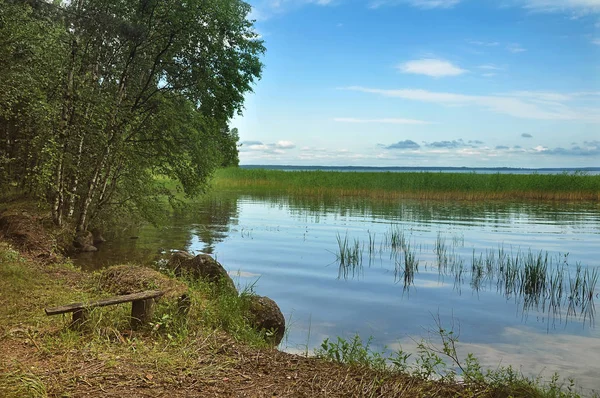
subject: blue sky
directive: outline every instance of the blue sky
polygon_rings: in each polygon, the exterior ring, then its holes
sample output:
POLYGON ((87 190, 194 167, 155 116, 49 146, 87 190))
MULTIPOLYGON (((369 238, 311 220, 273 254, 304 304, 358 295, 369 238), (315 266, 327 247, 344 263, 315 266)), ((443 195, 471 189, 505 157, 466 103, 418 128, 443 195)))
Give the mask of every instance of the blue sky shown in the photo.
POLYGON ((263 77, 247 97, 244 115, 233 120, 232 125, 240 130, 240 164, 344 165, 367 166, 568 167, 600 167, 600 0, 250 0, 256 31, 266 43, 263 77))

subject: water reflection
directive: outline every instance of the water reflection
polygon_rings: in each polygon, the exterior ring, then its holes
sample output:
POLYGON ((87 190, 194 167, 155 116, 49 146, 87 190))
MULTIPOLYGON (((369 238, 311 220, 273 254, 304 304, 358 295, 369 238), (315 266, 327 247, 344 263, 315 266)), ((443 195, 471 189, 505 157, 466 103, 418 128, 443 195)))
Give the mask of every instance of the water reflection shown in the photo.
MULTIPOLYGON (((162 251, 183 250, 213 253, 241 286, 254 283, 257 293, 271 297, 278 303, 291 325, 285 346, 291 348, 301 346, 310 351, 326 337, 361 335, 387 345, 407 336, 418 337, 431 322, 431 313, 458 318, 462 328, 461 340, 470 347, 480 347, 480 352, 502 353, 503 363, 520 363, 522 348, 531 336, 542 336, 546 346, 528 347, 535 352, 528 356, 546 362, 550 372, 571 366, 573 376, 584 365, 596 373, 600 372, 600 363, 575 363, 570 357, 559 363, 550 361, 545 347, 572 341, 600 341, 600 330, 589 325, 594 323, 594 304, 597 300, 594 274, 600 266, 600 208, 598 204, 427 202, 410 201, 384 202, 346 198, 310 198, 222 193, 208 196, 186 210, 171 214, 169 224, 161 229, 146 226, 109 241, 100 251, 78 262, 92 268, 134 260, 151 264, 162 251), (341 252, 348 267, 340 268, 339 256, 341 252), (505 330, 527 331, 506 336, 505 330), (134 234, 140 239, 129 239, 134 234)), ((496 366, 500 359, 490 357, 483 365, 496 366)), ((590 381, 591 387, 600 388, 600 384, 590 381)))
MULTIPOLYGON (((517 250, 514 254, 501 246, 496 250, 490 249, 477 253, 474 249, 469 260, 456 252, 456 248, 464 248, 464 236, 454 236, 450 239, 438 232, 433 249, 435 256, 435 263, 431 265, 438 271, 440 285, 447 276, 454 280, 453 289, 460 294, 466 284, 475 292, 494 290, 509 300, 513 299, 525 316, 530 310, 545 314, 548 325, 556 326, 556 322, 566 322, 571 318, 578 318, 592 327, 595 317, 595 307, 594 300, 597 296, 598 268, 583 268, 580 263, 570 267, 568 260, 568 254, 551 256, 548 251, 517 250), (470 266, 465 264, 470 260, 470 266)), ((389 230, 384 233, 382 239, 379 243, 375 234, 368 231, 363 240, 355 237, 351 242, 347 234, 342 238, 338 233, 336 259, 339 268, 338 279, 358 278, 364 274, 363 257, 368 257, 369 266, 377 259, 390 258, 383 266, 393 270, 394 283, 401 283, 405 291, 410 289, 419 273, 418 253, 407 237, 407 233, 397 225, 391 225, 389 230)), ((433 287, 420 281, 420 286, 433 287)))
POLYGON ((95 253, 81 253, 74 258, 75 263, 87 270, 94 270, 112 265, 133 262, 147 265, 151 265, 161 258, 167 257, 172 250, 184 250, 193 246, 195 251, 204 253, 213 254, 216 245, 226 239, 232 229, 236 226, 239 213, 238 204, 239 197, 235 195, 218 196, 208 195, 198 201, 181 207, 175 210, 164 209, 169 215, 165 224, 157 227, 147 224, 143 225, 136 229, 120 231, 107 231, 105 237, 109 240, 98 246, 99 251, 95 253))

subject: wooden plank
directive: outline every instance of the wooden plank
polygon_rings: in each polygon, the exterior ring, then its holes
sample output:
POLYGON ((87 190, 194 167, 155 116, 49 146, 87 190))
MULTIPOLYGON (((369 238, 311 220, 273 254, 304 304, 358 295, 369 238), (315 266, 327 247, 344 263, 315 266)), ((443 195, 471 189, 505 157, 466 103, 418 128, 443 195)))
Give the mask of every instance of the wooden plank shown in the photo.
POLYGON ((123 303, 156 298, 161 296, 165 293, 162 291, 155 290, 151 291, 148 291, 114 297, 89 303, 75 303, 58 307, 45 309, 46 315, 56 315, 86 309, 88 309, 123 303))

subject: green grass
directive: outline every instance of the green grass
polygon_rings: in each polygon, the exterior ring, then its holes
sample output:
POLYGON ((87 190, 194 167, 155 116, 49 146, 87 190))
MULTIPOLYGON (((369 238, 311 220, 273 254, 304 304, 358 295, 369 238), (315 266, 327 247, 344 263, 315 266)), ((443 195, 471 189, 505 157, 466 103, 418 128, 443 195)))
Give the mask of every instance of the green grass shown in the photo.
POLYGON ((257 169, 228 168, 217 171, 212 181, 213 187, 218 190, 239 189, 245 192, 274 192, 303 195, 334 196, 359 196, 385 198, 399 198, 404 197, 438 199, 516 199, 577 200, 598 201, 600 197, 600 176, 591 176, 580 173, 543 175, 538 174, 517 175, 513 174, 440 173, 424 172, 410 172, 404 173, 380 172, 288 171, 257 169))
POLYGON ((224 293, 215 284, 199 281, 188 281, 189 309, 187 314, 182 313, 176 300, 161 299, 157 303, 151 323, 140 330, 132 331, 130 325, 130 303, 92 309, 85 323, 77 332, 68 328, 72 315, 46 316, 42 309, 74 302, 89 302, 112 294, 99 290, 97 276, 77 270, 67 261, 57 264, 39 264, 23 257, 7 244, 0 242, 0 343, 23 339, 27 345, 35 349, 35 354, 21 360, 9 360, 0 354, 0 397, 32 397, 61 396, 56 393, 72 387, 85 375, 85 366, 75 369, 71 377, 63 368, 80 362, 100 361, 108 366, 126 363, 130 366, 162 368, 166 373, 176 374, 182 369, 197 367, 198 352, 208 345, 217 349, 223 345, 223 339, 257 348, 267 348, 266 333, 254 330, 247 319, 250 291, 244 291, 241 295, 224 293), (62 376, 69 378, 74 383, 66 382, 62 376), (53 369, 60 370, 61 375, 53 373, 53 369))

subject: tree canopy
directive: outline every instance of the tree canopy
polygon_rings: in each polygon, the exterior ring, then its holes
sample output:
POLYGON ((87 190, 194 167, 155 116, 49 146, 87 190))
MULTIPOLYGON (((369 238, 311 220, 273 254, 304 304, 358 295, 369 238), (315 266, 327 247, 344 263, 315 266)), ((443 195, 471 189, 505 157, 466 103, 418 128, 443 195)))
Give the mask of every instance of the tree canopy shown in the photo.
POLYGON ((202 192, 211 173, 219 166, 238 165, 237 129, 229 130, 228 121, 243 110, 244 97, 260 77, 262 69, 260 58, 265 49, 248 18, 251 6, 239 0, 75 0, 60 2, 0 0, 0 78, 4 86, 0 96, 0 184, 14 184, 51 204, 54 222, 59 225, 66 220, 72 221, 78 230, 85 230, 100 213, 116 206, 125 206, 141 212, 149 199, 164 193, 156 175, 178 180, 188 196, 202 192))

